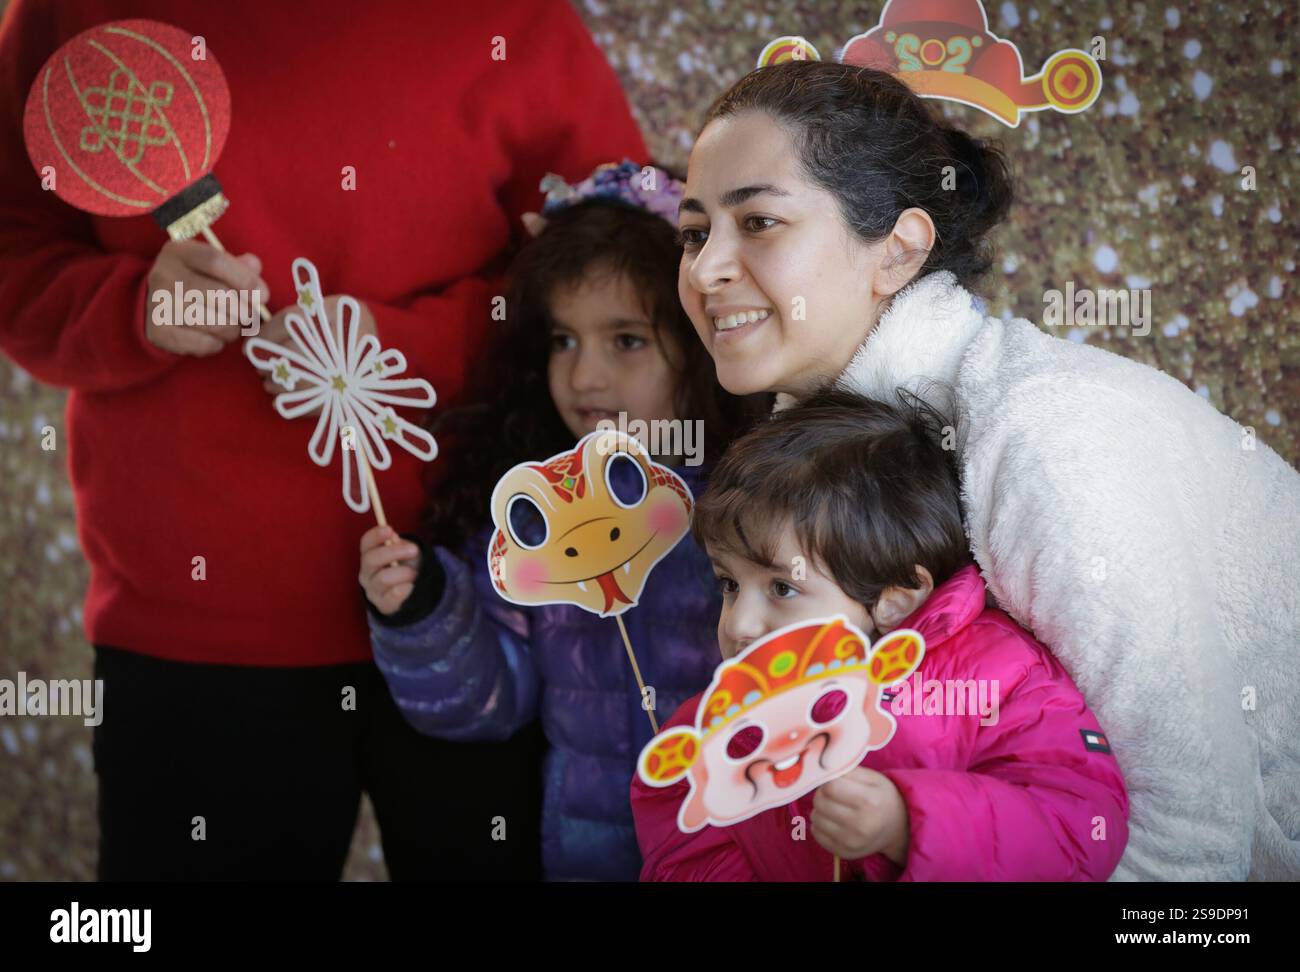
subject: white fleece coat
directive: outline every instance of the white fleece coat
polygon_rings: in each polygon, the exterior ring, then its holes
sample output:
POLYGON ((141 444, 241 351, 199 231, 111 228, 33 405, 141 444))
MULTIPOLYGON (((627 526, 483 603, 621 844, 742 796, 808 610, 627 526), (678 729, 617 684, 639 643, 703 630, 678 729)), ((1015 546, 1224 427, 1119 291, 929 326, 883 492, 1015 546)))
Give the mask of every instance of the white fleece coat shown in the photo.
POLYGON ((1131 800, 1130 839, 1114 880, 1300 879, 1300 475, 1269 448, 1172 377, 1109 352, 1049 336, 1027 321, 984 317, 951 273, 924 276, 897 295, 839 380, 842 386, 894 403, 898 387, 908 387, 958 421, 958 452, 969 545, 999 605, 1052 649, 1086 696, 1121 765, 1131 800))

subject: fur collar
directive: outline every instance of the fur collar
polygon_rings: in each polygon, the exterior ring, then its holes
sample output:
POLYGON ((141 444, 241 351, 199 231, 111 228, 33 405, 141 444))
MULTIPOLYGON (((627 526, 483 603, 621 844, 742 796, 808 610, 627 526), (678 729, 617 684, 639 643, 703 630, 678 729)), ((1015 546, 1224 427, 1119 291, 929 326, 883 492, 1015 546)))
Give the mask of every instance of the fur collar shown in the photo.
MULTIPOLYGON (((946 415, 951 415, 952 394, 963 356, 985 320, 970 293, 959 285, 951 272, 941 271, 928 274, 910 283, 895 296, 837 381, 838 386, 881 401, 896 403, 896 390, 903 386, 915 392, 946 415)), ((774 409, 788 408, 795 400, 787 394, 778 394, 774 409)))

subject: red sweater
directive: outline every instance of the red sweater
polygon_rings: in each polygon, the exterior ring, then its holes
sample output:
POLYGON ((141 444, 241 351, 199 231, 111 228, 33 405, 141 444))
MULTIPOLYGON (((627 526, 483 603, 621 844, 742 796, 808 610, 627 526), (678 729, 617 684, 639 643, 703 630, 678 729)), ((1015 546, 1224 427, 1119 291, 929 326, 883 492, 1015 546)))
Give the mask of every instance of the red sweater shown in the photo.
MULTIPOLYGON (((616 78, 571 7, 562 0, 475 5, 317 0, 306 15, 300 4, 166 0, 15 0, 0 26, 0 348, 41 381, 71 389, 67 411, 68 461, 77 504, 80 541, 92 570, 84 617, 90 640, 164 658, 264 666, 308 666, 366 659, 371 655, 358 583, 358 537, 375 522, 344 505, 338 455, 323 469, 306 455, 314 419, 283 420, 237 340, 211 358, 177 357, 154 348, 145 338, 145 277, 166 236, 151 217, 100 218, 81 213, 42 190, 22 144, 22 114, 29 87, 46 58, 63 42, 94 24, 132 17, 158 19, 202 36, 229 78, 232 128, 214 171, 232 205, 213 228, 231 252, 259 254, 275 310, 292 301, 290 261, 304 255, 318 266, 324 292, 353 294, 373 309, 382 346, 403 350, 412 374, 432 381, 442 409, 457 402, 483 350, 504 252, 518 231, 520 213, 540 207, 539 179, 549 170, 577 180, 600 162, 647 156, 616 78), (356 191, 340 189, 344 165, 356 166, 356 191), (206 580, 191 579, 196 556, 206 560, 206 580), (491 58, 497 35, 506 38, 506 59, 491 58)), ((422 463, 396 448, 393 467, 377 475, 386 513, 399 530, 416 526, 425 500, 422 463)))

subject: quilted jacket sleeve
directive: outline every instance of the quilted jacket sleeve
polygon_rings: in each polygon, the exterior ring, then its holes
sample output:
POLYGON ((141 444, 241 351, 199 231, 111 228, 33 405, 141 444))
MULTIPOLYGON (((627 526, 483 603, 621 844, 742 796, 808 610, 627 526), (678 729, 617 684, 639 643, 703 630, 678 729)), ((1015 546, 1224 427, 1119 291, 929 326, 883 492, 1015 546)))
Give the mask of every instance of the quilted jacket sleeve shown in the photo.
POLYGON ((540 681, 530 653, 530 628, 528 614, 500 598, 492 589, 485 564, 477 570, 443 547, 434 547, 434 554, 445 575, 442 596, 431 614, 406 626, 392 627, 370 617, 373 655, 401 712, 414 727, 425 734, 453 740, 504 740, 537 715, 540 681))

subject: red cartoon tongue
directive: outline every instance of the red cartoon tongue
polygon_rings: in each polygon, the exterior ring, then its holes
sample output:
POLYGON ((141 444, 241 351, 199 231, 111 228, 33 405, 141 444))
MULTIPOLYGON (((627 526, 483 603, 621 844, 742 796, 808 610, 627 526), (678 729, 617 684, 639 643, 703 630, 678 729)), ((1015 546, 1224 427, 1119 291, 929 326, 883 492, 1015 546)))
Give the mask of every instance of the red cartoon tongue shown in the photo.
POLYGON ((784 769, 777 769, 774 764, 770 770, 774 784, 780 788, 787 788, 795 783, 801 774, 803 754, 801 752, 792 765, 784 769))
POLYGON ((624 593, 619 586, 612 570, 611 571, 598 576, 596 580, 605 596, 605 602, 602 611, 608 613, 613 605, 617 602, 628 604, 634 603, 624 593))

